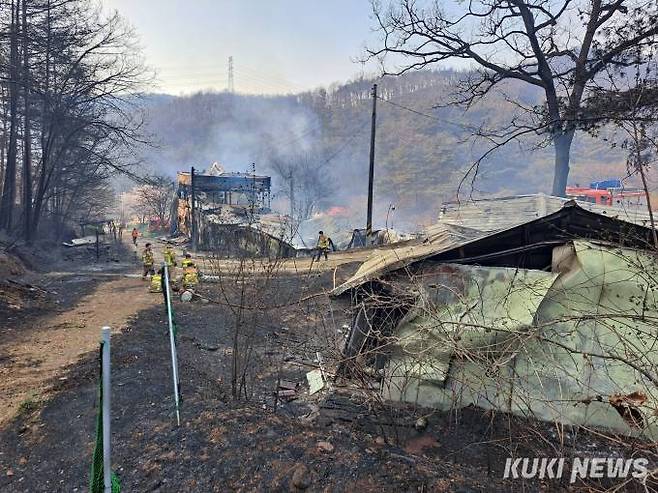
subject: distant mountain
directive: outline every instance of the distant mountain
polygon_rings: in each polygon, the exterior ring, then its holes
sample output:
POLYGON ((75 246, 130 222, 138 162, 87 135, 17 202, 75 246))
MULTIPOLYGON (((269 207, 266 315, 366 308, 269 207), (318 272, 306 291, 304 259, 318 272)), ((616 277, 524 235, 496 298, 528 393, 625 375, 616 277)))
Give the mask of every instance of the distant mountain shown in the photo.
MULTIPOLYGON (((372 99, 370 93, 373 81, 364 79, 301 94, 282 96, 258 96, 223 93, 200 93, 188 96, 147 95, 147 129, 158 146, 144 150, 143 157, 150 167, 173 176, 175 171, 195 166, 201 170, 217 160, 229 171, 247 171, 254 162, 258 172, 271 173, 273 159, 307 154, 320 170, 327 185, 321 194, 321 206, 325 208, 336 205, 344 206, 352 211, 355 226, 362 226, 366 199, 372 99)), ((377 81, 381 97, 391 102, 378 101, 375 188, 375 216, 378 224, 383 226, 391 203, 396 206, 392 223, 408 228, 433 221, 443 200, 453 199, 464 173, 487 148, 487 142, 470 140, 470 127, 508 124, 518 110, 499 95, 493 95, 469 111, 452 107, 433 109, 436 104, 443 102, 460 74, 450 71, 416 73, 377 81)), ((553 156, 551 148, 536 148, 540 137, 520 143, 512 143, 494 153, 483 162, 474 184, 465 182, 459 196, 466 198, 471 194, 551 192, 553 156)), ((596 179, 624 176, 626 159, 622 152, 612 150, 607 142, 580 133, 573 148, 571 182, 587 183, 596 179)), ((508 87, 530 105, 540 103, 539 94, 526 86, 508 87)), ((283 184, 274 176, 274 189, 279 190, 283 184)))

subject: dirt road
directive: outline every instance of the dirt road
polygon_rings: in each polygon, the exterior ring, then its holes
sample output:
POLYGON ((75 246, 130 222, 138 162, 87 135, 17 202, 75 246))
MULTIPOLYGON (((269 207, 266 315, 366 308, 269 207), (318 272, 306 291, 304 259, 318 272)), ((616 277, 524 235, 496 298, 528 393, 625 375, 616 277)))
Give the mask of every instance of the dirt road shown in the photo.
POLYGON ((65 382, 69 377, 68 372, 82 356, 98 347, 101 326, 110 326, 114 332, 121 332, 139 311, 152 306, 160 301, 159 297, 148 292, 147 284, 136 274, 139 269, 137 258, 126 245, 110 244, 99 261, 94 255, 86 259, 83 249, 62 251, 62 258, 53 265, 56 271, 46 272, 27 272, 22 280, 38 286, 49 296, 47 308, 35 309, 25 307, 7 318, 0 334, 0 395, 3 404, 0 408, 0 425, 5 424, 20 411, 27 411, 49 396, 53 384, 65 382))
MULTIPOLYGON (((139 264, 137 260, 143 246, 144 242, 136 248, 129 244, 128 262, 123 265, 115 265, 109 270, 104 264, 85 266, 77 272, 53 272, 42 277, 40 284, 53 290, 59 295, 72 295, 72 291, 78 291, 79 299, 71 306, 39 317, 26 323, 10 321, 8 332, 0 342, 0 396, 5 405, 0 407, 0 425, 12 418, 22 408, 28 409, 47 397, 52 383, 67 379, 68 368, 77 363, 81 356, 97 347, 101 326, 110 326, 114 332, 120 332, 139 311, 149 308, 160 302, 159 297, 148 292, 147 284, 138 276, 139 264)), ((277 266, 277 272, 294 272, 335 270, 340 265, 365 258, 366 253, 358 251, 332 254, 329 261, 312 262, 312 258, 286 259, 277 266)), ((240 262, 226 259, 215 261, 206 256, 194 254, 203 271, 213 266, 230 271, 240 262)), ((268 260, 254 260, 249 270, 269 271, 268 260)), ((152 240, 157 263, 162 260, 163 243, 152 240)))
POLYGON ((0 399, 4 405, 0 407, 0 425, 9 420, 22 408, 28 409, 48 395, 50 383, 67 379, 68 368, 75 364, 81 356, 97 347, 101 326, 109 326, 116 332, 120 332, 138 311, 149 307, 161 300, 157 296, 149 293, 145 282, 138 277, 125 276, 138 268, 129 264, 123 266, 119 265, 109 269, 94 268, 82 269, 74 275, 63 273, 52 273, 41 277, 41 285, 52 291, 60 305, 66 305, 65 297, 78 297, 72 304, 33 319, 20 317, 6 329, 0 342, 0 399))
MULTIPOLYGON (((77 271, 58 271, 33 279, 34 283, 53 291, 61 307, 66 304, 62 298, 76 296, 76 300, 71 306, 48 313, 28 322, 19 317, 8 321, 8 329, 0 341, 0 396, 5 405, 0 408, 0 424, 14 416, 21 406, 28 407, 47 396, 50 382, 66 378, 67 368, 77 362, 80 356, 96 347, 101 327, 107 325, 118 332, 141 310, 149 308, 159 301, 158 297, 149 293, 146 285, 139 277, 139 256, 146 241, 142 240, 137 248, 126 242, 122 259, 126 263, 119 265, 93 264, 79 267, 77 271)), ((278 260, 277 272, 333 271, 337 266, 364 258, 364 252, 340 253, 330 255, 330 261, 312 262, 312 258, 278 260)), ((231 259, 214 260, 203 254, 194 254, 195 258, 204 272, 218 268, 225 272, 235 268, 240 262, 231 259)), ((258 271, 270 271, 269 260, 255 260, 247 270, 258 271)), ((157 263, 161 262, 164 245, 156 240, 148 240, 152 243, 157 263)), ((182 249, 177 254, 182 257, 182 249)))

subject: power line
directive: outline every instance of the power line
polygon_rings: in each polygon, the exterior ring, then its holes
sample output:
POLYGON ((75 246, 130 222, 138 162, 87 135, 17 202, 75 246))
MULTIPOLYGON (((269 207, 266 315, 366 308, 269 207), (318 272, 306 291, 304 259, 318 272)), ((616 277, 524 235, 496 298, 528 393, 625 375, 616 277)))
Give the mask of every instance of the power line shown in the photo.
POLYGON ((356 137, 360 135, 364 128, 367 126, 368 122, 366 120, 362 125, 357 131, 352 134, 350 138, 345 141, 344 145, 335 151, 330 157, 323 161, 322 165, 328 164, 332 160, 346 148, 350 144, 354 141, 356 137))
POLYGON ((464 130, 468 130, 472 132, 477 130, 477 128, 470 126, 453 122, 433 116, 411 108, 405 106, 387 99, 382 98, 378 96, 377 99, 397 108, 401 109, 426 118, 445 124, 452 125, 456 127, 464 130))
MULTIPOLYGON (((184 72, 182 73, 177 73, 171 74, 175 77, 182 76, 195 76, 214 75, 218 73, 217 67, 212 64, 200 64, 167 65, 159 65, 158 67, 163 73, 170 72, 184 72)), ((248 75, 257 76, 272 82, 277 82, 282 85, 299 89, 304 91, 304 86, 283 76, 277 75, 273 73, 267 73, 262 70, 240 64, 240 72, 246 72, 248 75)))
POLYGON ((290 92, 294 92, 296 90, 294 86, 283 82, 279 82, 275 80, 270 79, 265 76, 256 75, 243 72, 241 68, 238 72, 239 77, 248 80, 258 83, 266 85, 280 91, 282 90, 290 92))
POLYGON ((259 70, 248 67, 242 66, 242 70, 246 72, 260 77, 264 77, 273 82, 277 82, 281 84, 302 90, 306 90, 302 86, 294 81, 290 80, 283 76, 279 76, 274 74, 266 74, 259 70))
MULTIPOLYGON (((275 75, 266 73, 240 65, 240 69, 236 69, 229 59, 229 65, 233 66, 234 82, 236 72, 239 78, 245 78, 270 87, 276 90, 283 90, 293 92, 301 92, 307 90, 296 83, 275 75)), ((164 80, 171 80, 196 81, 209 79, 213 81, 221 79, 225 82, 230 79, 230 73, 228 77, 223 73, 215 69, 208 70, 203 68, 203 66, 197 66, 196 70, 176 68, 163 70, 159 77, 164 80)), ((229 72, 231 71, 229 66, 229 72)))
POLYGON ((172 81, 179 80, 184 85, 187 81, 200 83, 219 82, 223 81, 224 84, 230 85, 231 77, 233 80, 233 91, 235 88, 235 77, 247 79, 247 80, 274 92, 304 92, 308 89, 293 81, 289 80, 285 77, 266 73, 260 70, 240 65, 240 69, 236 69, 233 64, 233 56, 229 57, 228 77, 211 65, 179 65, 161 66, 162 72, 159 77, 164 81, 172 81))

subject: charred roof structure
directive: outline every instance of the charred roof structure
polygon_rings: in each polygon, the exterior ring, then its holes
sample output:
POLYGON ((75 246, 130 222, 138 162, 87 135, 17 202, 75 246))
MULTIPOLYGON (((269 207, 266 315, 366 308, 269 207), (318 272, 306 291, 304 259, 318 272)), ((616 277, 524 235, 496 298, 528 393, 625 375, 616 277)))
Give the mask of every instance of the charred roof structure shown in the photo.
POLYGON ((369 259, 351 279, 336 289, 335 294, 351 293, 356 313, 345 350, 347 363, 341 368, 349 375, 357 361, 374 369, 382 377, 380 391, 385 398, 445 409, 474 405, 569 424, 603 427, 654 436, 658 431, 658 357, 652 346, 658 335, 658 266, 650 228, 583 209, 574 202, 566 202, 560 210, 491 234, 443 229, 442 240, 389 254, 390 259, 369 259))
POLYGON ((205 173, 201 173, 179 172, 177 176, 178 187, 176 204, 177 216, 176 227, 178 231, 188 236, 192 236, 192 217, 193 209, 197 228, 196 235, 199 248, 232 257, 289 257, 297 255, 295 249, 285 240, 277 235, 282 228, 262 219, 270 213, 271 201, 271 177, 247 173, 225 172, 218 163, 214 163, 205 173), (192 207, 193 196, 195 208, 192 207))
MULTIPOLYGON (((194 173, 194 183, 195 193, 204 194, 209 202, 217 204, 254 207, 259 210, 269 210, 271 198, 271 177, 245 173, 239 173, 221 172, 221 174, 204 174, 194 173)), ((192 178, 190 172, 178 172, 177 177, 179 198, 187 198, 191 195, 192 187, 192 178)))

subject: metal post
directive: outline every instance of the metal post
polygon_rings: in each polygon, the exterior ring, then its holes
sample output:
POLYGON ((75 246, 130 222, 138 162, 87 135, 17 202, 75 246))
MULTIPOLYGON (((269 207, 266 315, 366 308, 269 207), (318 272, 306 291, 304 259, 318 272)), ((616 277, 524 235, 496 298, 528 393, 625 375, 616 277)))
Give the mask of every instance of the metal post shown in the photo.
POLYGON ((373 199, 374 166, 375 156, 375 145, 376 123, 376 112, 377 90, 377 84, 374 84, 372 91, 373 104, 372 109, 371 136, 370 146, 369 169, 368 194, 367 211, 366 240, 366 246, 368 245, 372 232, 372 221, 373 199))
POLYGON ((195 181, 194 179, 195 171, 194 167, 191 167, 191 181, 190 179, 191 187, 191 247, 192 251, 196 251, 197 247, 197 235, 196 212, 196 204, 195 181))
POLYGON ((98 225, 96 225, 95 235, 96 239, 95 243, 96 253, 96 259, 99 260, 100 253, 99 250, 99 238, 98 225))
POLYGON ((167 306, 167 311, 169 330, 171 352, 174 387, 175 407, 176 411, 177 425, 180 426, 179 397, 179 385, 177 361, 177 356, 173 323, 171 304, 171 291, 169 281, 169 272, 166 263, 163 263, 164 274, 165 278, 165 287, 167 306))
POLYGON ((102 355, 102 397, 103 405, 102 409, 103 437, 103 466, 104 488, 104 493, 111 493, 111 417, 111 375, 110 352, 110 335, 111 331, 110 327, 102 327, 103 350, 102 355))

